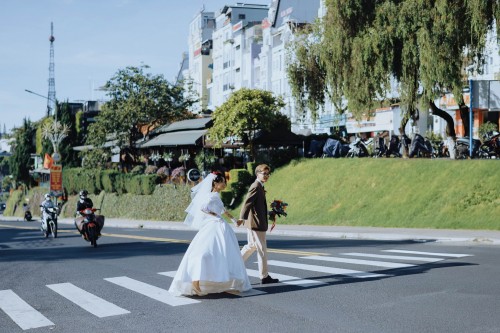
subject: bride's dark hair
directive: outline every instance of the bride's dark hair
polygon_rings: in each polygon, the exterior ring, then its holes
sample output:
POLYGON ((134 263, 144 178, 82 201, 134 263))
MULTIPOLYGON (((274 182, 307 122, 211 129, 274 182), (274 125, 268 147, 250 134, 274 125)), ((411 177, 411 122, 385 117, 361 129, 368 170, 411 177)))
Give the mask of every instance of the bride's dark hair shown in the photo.
POLYGON ((225 181, 225 178, 221 172, 213 172, 213 173, 215 176, 212 182, 212 189, 216 183, 220 183, 225 181))

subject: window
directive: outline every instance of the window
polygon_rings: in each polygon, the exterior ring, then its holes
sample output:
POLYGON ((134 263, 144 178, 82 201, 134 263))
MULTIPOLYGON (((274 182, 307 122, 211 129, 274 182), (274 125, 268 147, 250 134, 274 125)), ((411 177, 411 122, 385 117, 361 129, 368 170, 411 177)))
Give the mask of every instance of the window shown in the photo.
POLYGON ((239 14, 238 17, 238 19, 243 20, 247 17, 246 16, 245 14, 239 14))

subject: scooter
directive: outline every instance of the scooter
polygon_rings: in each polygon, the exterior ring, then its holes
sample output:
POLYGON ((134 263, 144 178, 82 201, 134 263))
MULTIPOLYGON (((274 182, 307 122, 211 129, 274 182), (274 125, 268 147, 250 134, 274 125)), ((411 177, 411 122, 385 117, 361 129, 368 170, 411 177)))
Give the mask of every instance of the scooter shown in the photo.
POLYGON ((373 139, 369 138, 368 140, 364 141, 360 138, 356 138, 355 141, 350 144, 349 145, 349 149, 350 148, 346 156, 351 158, 356 157, 368 157, 369 155, 368 146, 369 146, 373 143, 373 139))
POLYGON ((91 246, 97 247, 97 241, 100 236, 100 230, 104 224, 104 216, 100 215, 96 215, 95 212, 100 209, 94 208, 86 208, 78 212, 80 216, 75 219, 75 227, 79 230, 83 237, 86 241, 90 242, 91 246))
POLYGON ((42 216, 41 229, 42 233, 47 239, 50 234, 53 238, 57 238, 58 226, 58 219, 59 211, 58 207, 50 207, 48 208, 44 208, 48 216, 47 217, 46 221, 43 221, 43 217, 42 216))

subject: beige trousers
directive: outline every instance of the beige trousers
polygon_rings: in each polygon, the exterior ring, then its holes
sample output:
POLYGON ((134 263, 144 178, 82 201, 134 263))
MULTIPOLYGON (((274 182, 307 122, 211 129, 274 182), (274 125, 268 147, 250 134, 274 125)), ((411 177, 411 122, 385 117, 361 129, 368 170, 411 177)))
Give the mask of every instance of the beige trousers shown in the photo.
POLYGON ((267 254, 266 233, 265 231, 255 231, 247 228, 247 244, 242 248, 241 253, 244 262, 257 250, 258 268, 259 268, 260 280, 268 276, 267 254))

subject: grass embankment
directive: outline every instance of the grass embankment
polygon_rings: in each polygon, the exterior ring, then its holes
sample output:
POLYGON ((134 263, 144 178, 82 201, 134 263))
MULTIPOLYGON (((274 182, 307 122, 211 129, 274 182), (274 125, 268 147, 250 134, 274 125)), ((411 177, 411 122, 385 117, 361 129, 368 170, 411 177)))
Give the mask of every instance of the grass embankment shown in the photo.
MULTIPOLYGON (((500 214, 500 165, 498 160, 467 160, 461 161, 449 160, 407 159, 313 159, 293 162, 289 165, 274 171, 266 186, 268 202, 279 198, 289 204, 286 218, 278 218, 278 224, 361 226, 419 228, 473 229, 500 230, 499 218, 500 214)), ((239 206, 233 213, 239 212, 239 206)))
MULTIPOLYGON (((266 186, 268 202, 280 198, 288 203, 288 217, 279 218, 278 224, 360 226, 416 228, 476 229, 500 230, 500 190, 500 162, 495 160, 460 160, 398 159, 304 159, 274 171, 266 186)), ((91 196, 96 207, 103 207, 102 214, 108 217, 165 221, 182 221, 185 215, 184 210, 189 202, 189 187, 168 185, 157 188, 152 195, 145 196, 127 194, 120 196, 103 192, 98 196, 91 196)), ((20 208, 25 199, 20 190, 9 198, 5 215, 23 216, 20 208)), ((33 189, 28 196, 34 216, 39 214, 38 204, 43 198, 44 189, 33 189)), ((73 216, 77 198, 73 195, 64 207, 63 216, 73 216)), ((239 215, 241 206, 231 211, 235 216, 239 215)))

